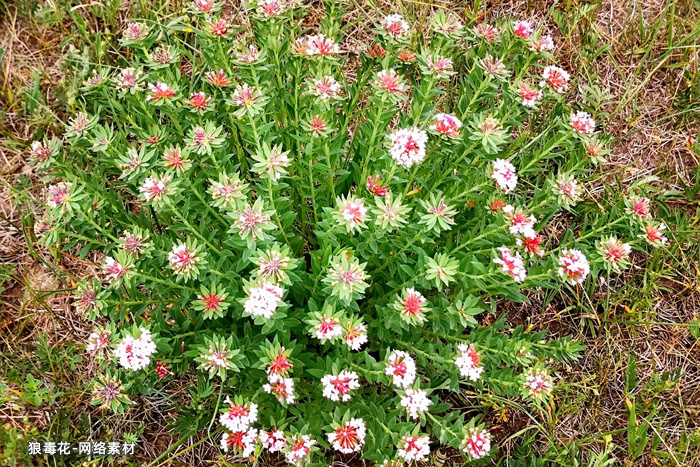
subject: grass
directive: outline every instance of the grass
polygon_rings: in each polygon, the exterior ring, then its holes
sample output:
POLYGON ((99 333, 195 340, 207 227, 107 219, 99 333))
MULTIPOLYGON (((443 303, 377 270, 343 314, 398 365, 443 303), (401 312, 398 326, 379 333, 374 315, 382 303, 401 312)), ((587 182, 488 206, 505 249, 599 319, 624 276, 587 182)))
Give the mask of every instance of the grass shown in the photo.
MULTIPOLYGON (((502 454, 494 463, 506 466, 700 466, 700 370, 697 364, 700 348, 700 283, 698 137, 700 102, 699 61, 700 13, 696 1, 531 1, 462 3, 429 1, 349 2, 349 49, 360 50, 370 42, 366 21, 394 8, 420 25, 434 4, 471 18, 535 17, 547 24, 557 43, 561 62, 584 76, 577 97, 604 119, 612 139, 607 161, 586 183, 586 200, 576 209, 576 216, 560 217, 552 237, 598 216, 602 198, 619 195, 624 186, 641 186, 656 198, 670 231, 671 245, 650 257, 634 256, 633 266, 625 275, 600 281, 595 287, 566 294, 533 296, 528 307, 505 305, 509 324, 549 330, 556 337, 571 335, 587 346, 582 360, 557 372, 561 384, 553 403, 539 414, 512 402, 484 396, 464 399, 465 404, 489 404, 502 454)), ((182 3, 150 0, 124 5, 119 1, 85 3, 62 0, 40 5, 30 2, 3 3, 3 32, 0 38, 2 69, 0 144, 2 187, 0 199, 0 409, 0 465, 49 465, 48 461, 26 456, 26 442, 33 439, 82 441, 91 432, 106 440, 140 439, 139 457, 153 465, 209 465, 204 459, 217 459, 218 449, 202 437, 178 442, 164 421, 200 402, 189 394, 195 379, 173 379, 155 396, 140 399, 140 411, 109 416, 89 406, 90 394, 85 384, 93 377, 93 362, 79 349, 93 327, 74 312, 69 301, 74 279, 93 267, 91 263, 34 245, 31 227, 34 213, 21 194, 38 194, 44 184, 23 161, 32 139, 59 131, 64 109, 72 106, 78 84, 65 79, 65 63, 89 73, 96 62, 107 67, 119 52, 115 40, 125 20, 133 16, 164 20, 182 14, 182 3)), ((437 451, 430 464, 449 465, 459 457, 449 451, 437 451)), ((314 2, 309 13, 320 16, 322 8, 314 2)), ((94 465, 110 465, 111 459, 96 460, 94 465)))

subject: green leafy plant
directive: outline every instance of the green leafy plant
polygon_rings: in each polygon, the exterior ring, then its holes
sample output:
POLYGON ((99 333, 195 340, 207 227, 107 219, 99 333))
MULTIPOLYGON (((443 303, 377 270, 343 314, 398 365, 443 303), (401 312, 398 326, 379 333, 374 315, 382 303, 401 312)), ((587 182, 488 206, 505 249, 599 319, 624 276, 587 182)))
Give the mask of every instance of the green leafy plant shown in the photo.
POLYGON ((664 225, 652 219, 650 200, 641 192, 619 198, 592 221, 555 239, 546 233, 558 212, 575 209, 583 195, 580 182, 604 156, 606 140, 593 116, 566 101, 575 78, 555 63, 552 39, 526 21, 464 25, 456 15, 437 12, 426 35, 412 34, 411 27, 400 15, 388 15, 378 24, 376 43, 352 61, 345 53, 340 6, 332 1, 317 32, 300 27, 306 10, 292 2, 262 1, 246 10, 253 30, 240 33, 210 0, 195 1, 192 22, 183 17, 164 25, 135 20, 127 25, 115 71, 97 67, 86 77, 61 141, 45 139, 32 145, 31 160, 53 182, 46 191, 46 215, 35 223, 35 233, 45 245, 102 259, 102 272, 79 283, 75 298, 78 309, 97 321, 114 323, 90 336, 88 350, 104 353, 104 374, 94 382, 94 404, 120 412, 134 405, 128 394, 150 393, 159 383, 148 370, 154 361, 157 378, 199 372, 192 404, 173 425, 188 436, 219 421, 222 448, 244 457, 282 450, 289 463, 301 464, 316 458, 359 453, 368 460, 421 461, 437 443, 457 448, 473 461, 496 453, 482 410, 458 412, 452 395, 465 387, 503 397, 526 399, 541 408, 556 388, 549 364, 577 358, 582 347, 568 338, 546 341, 546 334, 507 328, 503 317, 485 326, 478 315, 497 311, 498 300, 521 302, 547 288, 581 296, 592 290, 598 273, 624 269, 631 251, 665 247, 664 225))

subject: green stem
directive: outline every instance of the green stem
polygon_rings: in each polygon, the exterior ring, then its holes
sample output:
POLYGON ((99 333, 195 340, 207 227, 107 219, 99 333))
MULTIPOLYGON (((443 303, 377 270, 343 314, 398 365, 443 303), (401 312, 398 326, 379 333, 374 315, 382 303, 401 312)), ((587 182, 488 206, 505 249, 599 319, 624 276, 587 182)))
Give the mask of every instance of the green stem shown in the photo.
POLYGON ((172 211, 188 229, 192 233, 198 238, 202 241, 211 249, 219 255, 221 254, 221 250, 217 247, 212 244, 196 229, 192 225, 176 208, 172 203, 168 202, 168 206, 170 207, 172 211))

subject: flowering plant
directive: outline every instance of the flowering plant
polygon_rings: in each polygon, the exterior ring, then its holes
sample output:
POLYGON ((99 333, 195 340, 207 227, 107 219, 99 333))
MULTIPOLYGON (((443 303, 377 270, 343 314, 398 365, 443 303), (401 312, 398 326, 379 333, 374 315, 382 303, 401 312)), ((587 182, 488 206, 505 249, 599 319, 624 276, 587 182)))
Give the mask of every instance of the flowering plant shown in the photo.
POLYGON ((508 302, 524 302, 543 289, 561 289, 571 294, 586 294, 598 275, 626 268, 632 250, 665 246, 664 224, 652 220, 650 201, 640 193, 610 203, 594 220, 584 222, 580 234, 553 235, 550 226, 561 211, 572 212, 584 196, 584 178, 604 154, 606 139, 586 104, 567 99, 577 75, 556 65, 551 38, 528 21, 465 25, 455 15, 435 12, 430 31, 419 37, 403 17, 392 13, 377 24, 377 39, 359 57, 349 54, 338 5, 330 2, 324 22, 312 31, 299 30, 304 7, 291 0, 262 0, 247 9, 253 30, 242 34, 212 0, 195 0, 193 23, 150 24, 134 21, 125 30, 120 44, 127 50, 112 73, 94 71, 61 138, 34 142, 30 158, 53 181, 45 197, 46 213, 34 230, 43 243, 96 260, 101 269, 76 285, 76 305, 97 322, 111 322, 113 330, 91 339, 92 351, 106 352, 105 377, 95 384, 98 404, 124 411, 135 404, 134 393, 152 391, 161 379, 194 372, 218 386, 218 397, 203 407, 207 416, 184 415, 189 435, 213 426, 224 451, 242 457, 278 452, 295 465, 334 455, 360 455, 369 460, 421 461, 441 443, 460 450, 468 460, 494 454, 498 440, 490 434, 488 413, 454 410, 456 392, 471 397, 492 394, 544 404, 556 387, 550 364, 576 358, 581 346, 567 338, 545 341, 545 334, 507 328, 505 315, 489 324, 481 317, 508 302), (148 377, 153 366, 159 380, 148 377))

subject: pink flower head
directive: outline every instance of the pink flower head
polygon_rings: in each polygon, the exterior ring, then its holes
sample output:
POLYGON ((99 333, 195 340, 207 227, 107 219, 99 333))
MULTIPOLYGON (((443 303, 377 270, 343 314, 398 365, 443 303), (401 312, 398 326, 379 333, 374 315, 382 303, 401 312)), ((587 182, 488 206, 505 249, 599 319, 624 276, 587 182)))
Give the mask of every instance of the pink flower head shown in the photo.
POLYGON ((407 413, 414 421, 418 420, 421 413, 427 412, 432 402, 428 397, 426 391, 419 389, 406 389, 405 394, 401 398, 400 405, 406 409, 407 413))
POLYGON ((503 159, 496 159, 493 164, 493 171, 491 177, 502 191, 507 194, 514 190, 516 188, 518 179, 514 165, 508 161, 503 159))
POLYGON ((202 259, 196 249, 190 248, 186 243, 182 243, 174 246, 168 255, 169 264, 176 275, 182 275, 188 277, 197 269, 197 265, 202 259))
POLYGON ((147 178, 139 189, 139 190, 147 201, 160 201, 169 193, 169 185, 171 178, 166 175, 160 177, 156 176, 151 176, 147 178))
POLYGON ((133 233, 126 230, 119 239, 119 248, 124 251, 137 257, 145 252, 151 245, 148 241, 148 234, 133 233))
POLYGON ((140 328, 141 337, 137 338, 129 334, 125 336, 114 351, 114 357, 118 359, 120 366, 126 369, 134 371, 140 370, 146 368, 150 363, 150 358, 156 351, 156 345, 153 340, 150 331, 144 328, 140 328))
POLYGON ((581 111, 574 112, 570 116, 570 121, 573 131, 578 134, 586 135, 590 136, 594 133, 596 124, 594 120, 589 113, 581 111))
POLYGON ((242 431, 236 431, 232 433, 224 433, 222 437, 221 444, 222 449, 226 452, 230 450, 238 454, 243 457, 248 457, 254 453, 257 439, 257 430, 253 428, 242 431))
POLYGON ((263 448, 273 453, 282 451, 286 444, 286 438, 284 434, 281 430, 277 430, 267 431, 261 430, 259 436, 260 440, 262 444, 263 448))
POLYGON ((513 24, 513 31, 514 35, 525 39, 529 38, 533 32, 533 28, 532 24, 528 21, 515 21, 513 24))
POLYGON ((356 351, 360 349, 364 344, 368 342, 367 334, 367 330, 364 324, 359 324, 355 325, 348 323, 344 337, 345 342, 351 350, 356 351))
POLYGON ((70 117, 68 121, 68 127, 65 135, 74 136, 78 136, 82 135, 85 130, 87 130, 91 123, 91 119, 86 113, 82 112, 78 112, 74 117, 70 117))
POLYGON ((220 87, 225 87, 231 84, 231 82, 224 72, 225 70, 221 69, 216 73, 212 71, 205 72, 205 77, 212 85, 220 87))
POLYGON ((402 388, 406 388, 413 384, 416 378, 416 366, 414 361, 406 352, 395 350, 390 355, 387 361, 387 365, 385 370, 385 374, 392 377, 392 383, 396 386, 402 388))
POLYGON ((532 43, 531 50, 538 52, 546 51, 550 51, 554 50, 554 43, 552 37, 548 35, 542 35, 532 43))
POLYGON ((461 376, 473 381, 477 381, 480 377, 483 371, 483 367, 481 365, 481 355, 475 348, 473 344, 468 345, 464 344, 458 344, 459 355, 455 360, 455 364, 459 371, 461 376))
POLYGON ((148 85, 151 94, 146 98, 147 101, 152 100, 157 102, 164 99, 168 100, 172 98, 176 95, 176 91, 169 88, 167 84, 161 82, 157 82, 154 86, 151 82, 148 85))
POLYGON ((284 289, 268 281, 264 281, 256 286, 250 288, 248 297, 244 303, 244 311, 254 317, 261 317, 266 320, 270 319, 275 313, 278 307, 283 304, 282 297, 284 293, 284 289))
POLYGON ((568 83, 570 79, 569 73, 559 67, 553 66, 547 66, 544 70, 542 75, 543 79, 540 84, 541 87, 549 86, 555 91, 559 93, 565 92, 568 88, 568 83))
POLYGON ((351 391, 360 387, 359 379, 356 372, 343 370, 337 376, 329 374, 324 376, 321 380, 323 387, 323 396, 333 401, 337 402, 339 401, 346 402, 351 399, 351 391))
POLYGON ((309 122, 309 127, 312 133, 316 135, 320 135, 328 131, 328 123, 326 119, 316 114, 309 122))
POLYGON ((204 92, 198 92, 190 95, 190 99, 186 103, 197 110, 205 110, 211 101, 211 97, 207 97, 204 92))
POLYGON ((450 137, 458 137, 463 124, 457 117, 449 114, 439 113, 433 117, 434 121, 433 125, 430 126, 430 130, 439 134, 450 137))
POLYGON ((238 213, 239 215, 238 219, 234 222, 234 226, 239 230, 239 234, 244 238, 249 235, 255 240, 260 236, 263 231, 263 225, 269 223, 271 219, 269 215, 264 214, 262 207, 257 208, 247 203, 243 210, 238 213))
POLYGON ((291 259, 289 256, 284 256, 279 250, 271 249, 257 259, 256 264, 258 267, 258 276, 269 279, 274 282, 283 282, 287 279, 287 275, 284 269, 289 266, 291 259))
POLYGON ((306 36, 306 42, 305 55, 310 56, 325 56, 339 53, 340 51, 338 44, 332 38, 328 38, 323 34, 319 34, 317 35, 310 35, 306 36))
POLYGON ((53 210, 60 207, 65 207, 68 202, 70 201, 72 189, 72 183, 60 182, 55 185, 48 186, 47 203, 53 210))
POLYGON ((527 107, 535 107, 537 102, 541 100, 543 96, 542 90, 530 88, 527 83, 524 82, 519 85, 518 93, 522 100, 522 104, 527 107))
POLYGON ((87 352, 97 352, 108 349, 110 345, 111 339, 111 332, 108 330, 98 330, 91 333, 88 338, 88 344, 86 348, 87 352))
POLYGON ((173 60, 173 57, 170 50, 170 46, 160 45, 151 55, 150 57, 152 61, 160 64, 165 65, 169 63, 173 60))
POLYGON ((98 309, 99 310, 101 306, 98 301, 98 294, 94 287, 89 284, 78 284, 78 288, 74 294, 74 297, 76 308, 79 312, 84 313, 98 309))
POLYGON ((626 212, 633 214, 641 220, 651 218, 651 214, 649 210, 650 202, 651 202, 649 198, 633 196, 629 200, 629 207, 626 212))
POLYGON ((464 447, 463 451, 469 454, 474 459, 480 459, 486 456, 491 450, 491 435, 487 430, 475 427, 470 429, 468 434, 463 441, 464 447))
POLYGON ((106 279, 109 281, 115 281, 120 279, 127 275, 128 271, 134 266, 126 266, 121 264, 115 259, 113 257, 107 256, 104 263, 103 267, 103 271, 106 275, 106 279))
POLYGON ((259 15, 266 18, 270 18, 278 16, 283 13, 287 9, 283 1, 283 0, 261 0, 257 2, 257 11, 259 15))
POLYGON ((31 159, 37 163, 41 163, 47 161, 51 155, 51 149, 48 145, 43 142, 39 141, 34 141, 31 146, 31 150, 29 155, 31 159))
POLYGON ((542 249, 542 242, 543 240, 541 235, 533 231, 522 235, 522 236, 517 238, 516 241, 517 246, 521 247, 528 253, 534 255, 541 256, 545 253, 542 249))
POLYGON ((259 57, 259 53, 255 46, 251 44, 248 48, 245 53, 237 53, 236 55, 237 59, 245 63, 254 63, 258 61, 259 57))
POLYGON ((323 342, 342 336, 343 332, 342 326, 337 318, 324 316, 319 323, 315 325, 314 330, 315 337, 323 342))
POLYGON ((235 105, 239 107, 243 107, 247 108, 253 105, 259 101, 262 97, 262 93, 254 86, 249 86, 246 82, 242 85, 238 85, 235 90, 232 96, 232 99, 235 105))
POLYGON ((353 418, 347 423, 337 428, 332 432, 328 434, 328 440, 334 449, 344 454, 349 454, 361 450, 365 440, 366 432, 364 421, 361 419, 353 418))
POLYGON ((404 292, 403 296, 399 298, 398 307, 400 313, 402 317, 410 322, 416 322, 421 323, 426 320, 425 315, 427 308, 425 304, 427 301, 423 295, 412 288, 407 288, 404 292))
POLYGON ((226 298, 226 295, 223 293, 219 294, 215 292, 210 292, 206 295, 199 295, 198 299, 204 302, 204 307, 203 311, 206 312, 213 313, 217 312, 226 298))
POLYGON ((293 365, 288 356, 286 350, 283 346, 279 353, 271 362, 268 366, 266 370, 269 375, 288 376, 293 367, 293 365))
POLYGON ((319 79, 314 79, 309 88, 310 93, 318 97, 324 102, 335 99, 339 99, 341 95, 342 86, 336 81, 334 77, 328 75, 322 77, 319 79))
POLYGON ((139 79, 142 73, 141 70, 137 70, 133 68, 125 68, 121 70, 115 79, 115 83, 118 89, 123 91, 140 89, 139 86, 139 79))
POLYGON ((368 210, 362 198, 356 198, 353 196, 349 196, 348 198, 340 197, 337 202, 338 215, 335 216, 339 223, 345 226, 349 232, 356 230, 360 230, 365 227, 366 215, 368 210))
POLYGON ((647 240, 652 246, 657 247, 663 246, 667 245, 668 241, 667 237, 662 233, 666 229, 666 225, 662 222, 658 224, 653 223, 649 222, 644 227, 644 235, 647 240))
POLYGON ((569 280, 572 285, 580 284, 583 283, 590 271, 590 267, 587 259, 583 253, 579 250, 573 249, 563 250, 562 251, 558 261, 559 268, 557 273, 563 278, 569 280))
POLYGON ((148 29, 146 25, 139 23, 128 22, 126 29, 123 32, 123 39, 129 41, 136 41, 142 39, 146 37, 148 33, 148 29))
POLYGON ((453 66, 453 62, 450 58, 439 56, 433 57, 435 58, 429 57, 427 60, 427 65, 430 70, 439 78, 447 78, 455 73, 453 66))
POLYGON ((192 161, 188 159, 183 158, 182 151, 178 148, 172 147, 165 150, 163 154, 164 166, 169 169, 174 169, 175 171, 182 172, 186 171, 192 161))
POLYGON ((522 282, 526 279, 527 273, 523 260, 519 252, 513 253, 510 248, 504 246, 497 248, 502 257, 493 259, 494 263, 501 266, 501 270, 502 272, 511 276, 515 282, 522 282))
POLYGON ((505 77, 510 73, 502 61, 490 55, 486 55, 484 58, 480 59, 478 63, 484 71, 486 75, 492 76, 500 79, 505 77))
POLYGON ((215 0, 193 0, 193 6, 195 10, 199 13, 208 13, 212 10, 215 5, 215 0))
POLYGON ((290 441, 290 445, 289 449, 285 454, 286 461, 291 464, 300 465, 307 460, 312 446, 316 444, 316 441, 312 439, 307 435, 295 435, 290 441))
POLYGON ((272 374, 268 376, 268 384, 263 385, 263 390, 275 396, 280 403, 293 404, 295 400, 294 387, 294 380, 291 378, 286 378, 279 375, 272 374))
POLYGON ((370 192, 377 196, 383 197, 387 194, 388 186, 384 186, 380 185, 380 175, 376 175, 373 177, 368 175, 368 181, 366 187, 370 192))
POLYGON ((229 405, 228 409, 220 416, 219 421, 226 428, 233 432, 242 431, 246 431, 251 425, 257 421, 258 417, 258 405, 252 402, 245 404, 234 403, 229 397, 226 396, 225 403, 229 405))
POLYGON ((401 76, 393 69, 386 69, 378 72, 374 81, 375 86, 388 94, 396 96, 404 95, 406 91, 406 86, 401 76))
POLYGON ((581 189, 578 183, 573 176, 566 174, 560 174, 555 180, 553 186, 553 192, 558 195, 559 202, 568 207, 574 205, 579 201, 581 194, 581 189))
POLYGON ((603 260, 611 265, 616 269, 620 269, 618 268, 627 261, 631 252, 631 247, 629 243, 625 243, 614 237, 601 241, 599 247, 603 260))
POLYGON ((397 14, 392 14, 385 17, 382 22, 382 26, 387 33, 393 38, 397 38, 401 37, 405 35, 409 32, 410 28, 409 24, 407 23, 401 15, 397 14))
POLYGON ((403 436, 401 439, 401 446, 398 451, 398 456, 405 460, 406 462, 419 461, 426 459, 430 453, 430 448, 429 446, 430 440, 428 436, 403 436))
POLYGON ((499 37, 499 33, 498 29, 488 24, 482 23, 476 25, 473 29, 475 36, 483 39, 490 43, 496 41, 499 37))
POLYGON ((397 60, 404 63, 411 63, 415 61, 416 59, 416 55, 415 53, 408 50, 402 50, 397 57, 397 60))
POLYGON ((161 379, 171 373, 167 368, 168 364, 164 362, 160 361, 157 361, 155 371, 160 380, 161 379))
POLYGON ((525 374, 524 388, 529 396, 537 399, 541 399, 547 395, 551 394, 553 387, 553 381, 551 376, 543 369, 530 368, 525 374))
POLYGON ((427 133, 417 127, 403 129, 397 130, 388 136, 391 142, 391 146, 389 150, 390 155, 395 161, 397 165, 407 168, 411 168, 414 164, 420 163, 424 160, 426 153, 426 147, 428 139, 427 133))
POLYGON ((373 46, 365 50, 365 53, 374 59, 381 58, 383 58, 386 54, 386 50, 379 44, 374 44, 373 46))
POLYGON ((308 42, 305 37, 300 37, 295 39, 294 43, 292 46, 293 49, 296 54, 302 56, 306 56, 307 54, 308 42))
POLYGON ((516 235, 520 234, 531 237, 535 235, 534 226, 536 220, 533 215, 527 216, 522 209, 515 209, 512 205, 508 205, 502 209, 507 217, 510 224, 509 230, 511 234, 516 235))

